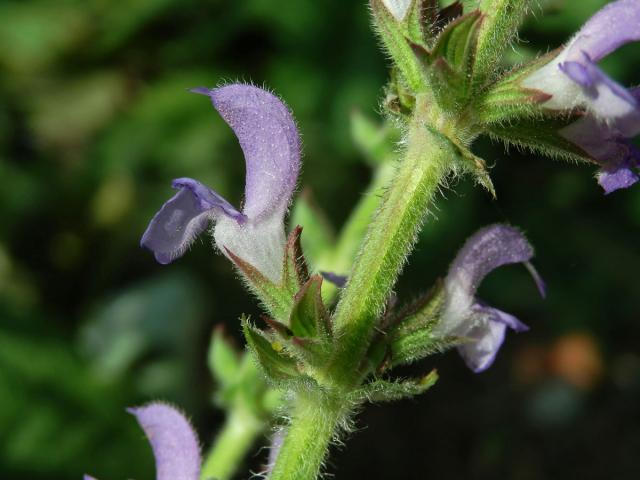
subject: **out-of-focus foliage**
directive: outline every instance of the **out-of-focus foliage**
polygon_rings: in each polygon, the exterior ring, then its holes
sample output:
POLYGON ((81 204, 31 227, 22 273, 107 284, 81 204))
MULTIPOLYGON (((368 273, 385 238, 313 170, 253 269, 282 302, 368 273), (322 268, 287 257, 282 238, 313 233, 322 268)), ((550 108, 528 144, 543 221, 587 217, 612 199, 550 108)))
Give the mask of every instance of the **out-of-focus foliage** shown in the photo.
MULTIPOLYGON (((305 166, 302 181, 335 228, 340 225, 368 183, 373 152, 361 152, 362 136, 377 131, 371 126, 386 77, 386 62, 371 31, 365 1, 227 0, 5 0, 0 3, 0 387, 0 477, 14 479, 78 479, 86 471, 100 478, 154 478, 147 443, 123 407, 161 397, 177 403, 191 413, 204 441, 208 443, 222 419, 212 405, 212 383, 205 364, 211 327, 222 322, 239 338, 239 314, 259 312, 234 276, 230 264, 202 241, 175 265, 160 267, 137 243, 151 215, 169 195, 172 177, 193 176, 239 201, 244 170, 235 138, 203 98, 186 93, 186 88, 242 79, 273 88, 293 108, 303 137, 305 166)), ((368 409, 361 421, 370 428, 353 436, 347 452, 334 460, 338 478, 391 478, 386 465, 402 478, 633 478, 638 476, 640 373, 640 306, 636 289, 640 262, 640 186, 604 198, 592 177, 593 171, 483 144, 476 148, 495 163, 492 173, 498 196, 495 202, 469 182, 458 182, 440 203, 437 225, 428 223, 397 292, 405 300, 424 291, 445 268, 467 235, 488 222, 507 221, 523 228, 537 249, 536 263, 549 285, 549 300, 540 303, 522 270, 507 269, 484 283, 482 298, 522 318, 533 331, 510 339, 491 372, 475 377, 468 373, 455 355, 439 358, 440 384, 418 402, 368 409)), ((560 44, 606 1, 545 0, 520 35, 526 41, 509 56, 515 62, 560 44)), ((626 84, 640 83, 638 45, 626 47, 605 61, 605 68, 626 84)))

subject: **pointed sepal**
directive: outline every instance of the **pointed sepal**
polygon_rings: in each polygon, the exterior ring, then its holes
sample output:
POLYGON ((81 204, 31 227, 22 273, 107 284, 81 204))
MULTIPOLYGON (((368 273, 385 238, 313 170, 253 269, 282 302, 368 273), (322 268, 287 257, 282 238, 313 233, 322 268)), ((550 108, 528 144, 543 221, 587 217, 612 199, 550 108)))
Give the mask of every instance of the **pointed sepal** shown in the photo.
POLYGON ((264 275, 256 268, 252 265, 236 255, 230 250, 226 248, 226 254, 238 269, 242 275, 243 280, 245 281, 250 289, 259 299, 270 314, 274 317, 279 319, 288 317, 292 304, 292 295, 290 291, 277 284, 264 275))
POLYGON ((323 340, 330 338, 331 334, 330 318, 322 299, 321 293, 323 277, 319 275, 314 275, 305 283, 295 297, 294 302, 289 321, 289 327, 295 336, 303 338, 319 338, 323 340))
POLYGON ((285 353, 282 344, 267 337, 265 333, 254 326, 250 323, 247 317, 243 317, 242 322, 243 332, 247 343, 257 362, 269 379, 275 382, 280 382, 294 379, 300 375, 296 365, 296 362, 285 353))
POLYGON ((411 6, 401 12, 392 12, 383 0, 370 0, 371 11, 373 15, 375 28, 385 48, 389 53, 400 73, 403 81, 412 92, 419 92, 425 89, 426 83, 426 73, 421 62, 414 53, 412 45, 419 44, 412 40, 417 40, 414 26, 408 29, 406 21, 409 12, 414 10, 411 6))
POLYGON ((309 272, 305 257, 302 250, 301 241, 302 228, 299 224, 289 234, 285 248, 285 253, 283 267, 283 288, 295 295, 309 279, 309 272))
POLYGON ((488 126, 486 132, 492 139, 502 141, 507 145, 511 145, 521 148, 525 148, 533 152, 559 159, 575 162, 595 162, 595 159, 577 145, 561 135, 561 131, 579 119, 580 113, 569 114, 558 112, 549 111, 537 117, 523 118, 513 121, 508 124, 494 124, 488 126))
POLYGON ((431 388, 438 381, 438 375, 435 369, 421 378, 406 380, 390 380, 376 379, 364 385, 353 394, 356 401, 373 403, 388 402, 409 398, 422 394, 431 388))
POLYGON ((430 70, 433 89, 439 104, 447 110, 456 110, 465 104, 470 95, 471 76, 474 60, 474 55, 478 31, 480 27, 482 17, 477 10, 457 18, 446 25, 438 37, 430 56, 432 63, 430 70))
POLYGON ((429 292, 398 312, 393 320, 394 327, 390 329, 386 337, 387 347, 387 355, 384 360, 384 368, 378 371, 382 371, 398 365, 409 364, 434 354, 443 352, 460 344, 465 340, 451 336, 447 337, 435 335, 433 332, 440 319, 445 299, 444 290, 440 281, 429 292))
POLYGON ((479 95, 476 101, 476 107, 479 121, 484 124, 508 124, 513 121, 523 118, 539 117, 544 114, 543 104, 549 100, 552 96, 542 91, 526 87, 521 83, 531 74, 550 62, 560 51, 556 50, 544 55, 523 66, 519 66, 506 73, 488 88, 479 95))
POLYGON ((480 10, 483 16, 482 25, 478 33, 478 37, 473 76, 474 85, 479 88, 491 80, 500 70, 500 63, 507 48, 509 48, 517 38, 517 32, 531 6, 531 0, 482 0, 480 4, 480 10))

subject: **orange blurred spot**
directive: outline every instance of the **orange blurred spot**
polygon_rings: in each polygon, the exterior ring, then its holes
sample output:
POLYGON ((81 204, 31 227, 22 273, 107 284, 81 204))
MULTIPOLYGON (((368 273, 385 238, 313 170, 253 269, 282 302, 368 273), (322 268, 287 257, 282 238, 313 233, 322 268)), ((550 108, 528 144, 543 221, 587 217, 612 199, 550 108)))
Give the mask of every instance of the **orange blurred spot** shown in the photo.
POLYGON ((551 373, 562 378, 580 389, 590 390, 601 379, 604 369, 601 353, 593 336, 587 333, 576 332, 561 337, 553 344, 549 352, 549 368, 551 373))

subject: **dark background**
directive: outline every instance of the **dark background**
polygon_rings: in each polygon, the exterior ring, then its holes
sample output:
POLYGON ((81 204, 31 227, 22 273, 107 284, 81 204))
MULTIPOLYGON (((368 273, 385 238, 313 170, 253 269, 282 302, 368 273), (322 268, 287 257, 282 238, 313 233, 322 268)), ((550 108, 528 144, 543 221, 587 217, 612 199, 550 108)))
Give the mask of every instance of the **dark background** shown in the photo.
MULTIPOLYGON (((369 182, 370 172, 351 138, 350 115, 354 108, 375 119, 388 65, 371 31, 365 1, 224 0, 2 0, 0 4, 0 478, 33 480, 78 479, 88 470, 100 479, 154 478, 152 458, 147 442, 124 407, 159 398, 177 403, 191 415, 204 443, 208 445, 223 417, 211 404, 213 385, 204 363, 211 327, 222 322, 239 340, 239 314, 259 312, 224 258, 214 254, 205 238, 172 266, 160 266, 137 245, 150 217, 170 194, 170 179, 183 176, 197 177, 237 203, 242 193, 244 166, 234 136, 203 98, 185 93, 186 88, 240 79, 273 88, 294 110, 304 141, 304 170, 301 180, 338 228, 369 182)), ((402 299, 413 298, 442 274, 465 238, 487 222, 506 221, 522 228, 538 251, 535 262, 548 285, 549 297, 542 302, 523 268, 508 267, 489 277, 479 292, 486 301, 516 315, 532 327, 530 334, 510 335, 493 368, 474 376, 453 351, 400 373, 420 373, 437 366, 442 380, 423 399, 367 408, 357 419, 358 431, 331 457, 328 470, 338 478, 467 479, 640 478, 640 318, 637 273, 640 269, 640 186, 604 197, 593 178, 595 168, 565 164, 481 141, 475 149, 490 163, 499 198, 494 201, 469 181, 457 181, 438 202, 437 219, 429 221, 397 289, 402 299)), ((605 1, 545 1, 522 29, 522 46, 508 56, 513 62, 563 43, 605 1)), ((639 83, 640 46, 623 47, 604 62, 605 69, 626 85, 639 83)), ((243 473, 261 463, 258 444, 243 473)))

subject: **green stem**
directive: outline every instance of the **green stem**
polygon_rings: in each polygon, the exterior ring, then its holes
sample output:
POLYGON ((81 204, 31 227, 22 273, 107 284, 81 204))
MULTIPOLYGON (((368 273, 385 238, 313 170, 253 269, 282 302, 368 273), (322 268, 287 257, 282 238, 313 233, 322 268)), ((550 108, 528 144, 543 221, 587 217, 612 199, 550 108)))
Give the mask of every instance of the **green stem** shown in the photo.
POLYGON ((379 315, 414 243, 433 197, 454 158, 455 148, 449 140, 425 122, 435 120, 427 97, 418 96, 414 115, 410 123, 407 138, 407 149, 369 227, 350 274, 350 278, 336 309, 334 323, 339 341, 336 352, 319 377, 325 387, 314 387, 298 392, 293 404, 291 421, 269 480, 314 480, 319 473, 330 443, 341 423, 345 421, 351 406, 347 400, 349 393, 359 386, 363 375, 358 368, 365 357, 379 315))
POLYGON ((330 442, 339 423, 343 416, 343 411, 338 400, 331 398, 318 389, 298 393, 292 414, 291 422, 273 468, 269 476, 269 480, 312 480, 317 478, 328 450, 330 442))
POLYGON ((260 434, 264 431, 265 423, 257 418, 243 406, 239 406, 232 409, 229 413, 227 419, 205 459, 201 474, 201 480, 208 480, 214 478, 218 480, 228 480, 233 476, 260 434))
POLYGON ((424 119, 433 113, 428 98, 418 95, 413 117, 410 124, 407 139, 407 149, 380 207, 371 223, 350 275, 349 281, 338 304, 334 318, 335 325, 341 339, 338 351, 328 369, 329 377, 339 384, 347 386, 359 381, 358 368, 366 352, 378 318, 409 253, 413 246, 420 228, 428 212, 430 203, 455 154, 450 141, 427 125, 424 119))

